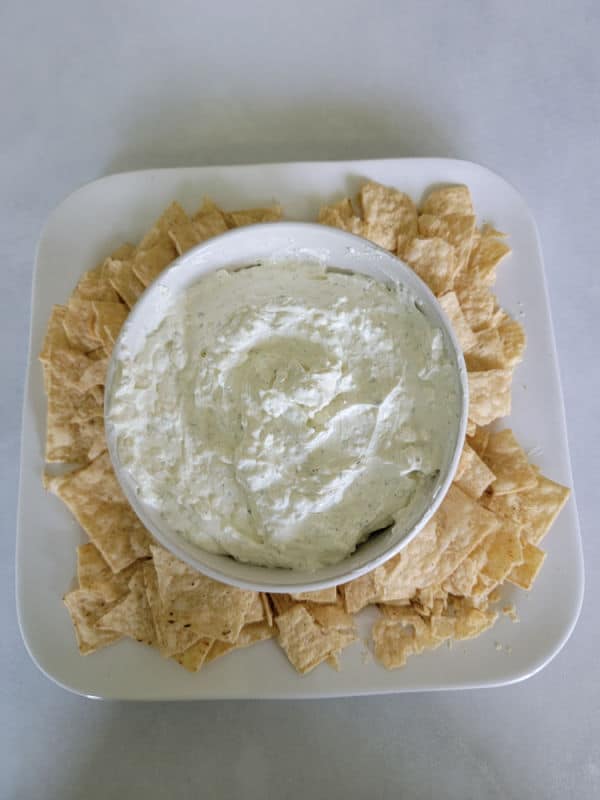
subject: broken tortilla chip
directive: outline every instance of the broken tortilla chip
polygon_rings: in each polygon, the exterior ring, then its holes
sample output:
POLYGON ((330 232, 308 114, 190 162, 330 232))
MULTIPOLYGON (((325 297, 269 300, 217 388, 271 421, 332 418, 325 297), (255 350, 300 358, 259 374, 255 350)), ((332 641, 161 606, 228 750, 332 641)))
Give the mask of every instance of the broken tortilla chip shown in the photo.
POLYGON ((327 632, 314 620, 302 604, 297 604, 276 618, 276 624, 279 631, 278 641, 292 664, 300 674, 308 673, 331 655, 337 653, 349 644, 344 634, 334 629, 327 632))

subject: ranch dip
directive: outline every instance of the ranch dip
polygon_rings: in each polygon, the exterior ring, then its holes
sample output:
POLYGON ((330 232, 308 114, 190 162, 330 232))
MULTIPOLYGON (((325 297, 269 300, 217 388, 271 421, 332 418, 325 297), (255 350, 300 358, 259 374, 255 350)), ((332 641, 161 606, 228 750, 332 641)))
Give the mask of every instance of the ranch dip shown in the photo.
POLYGON ((290 262, 259 265, 235 272, 221 271, 211 274, 176 297, 163 320, 134 355, 124 353, 117 367, 108 409, 120 461, 133 479, 139 498, 158 512, 170 528, 200 548, 258 565, 313 570, 342 560, 373 532, 394 523, 406 525, 448 457, 457 430, 460 402, 456 369, 439 331, 420 310, 413 295, 403 286, 388 286, 361 275, 337 272, 313 263, 290 262))

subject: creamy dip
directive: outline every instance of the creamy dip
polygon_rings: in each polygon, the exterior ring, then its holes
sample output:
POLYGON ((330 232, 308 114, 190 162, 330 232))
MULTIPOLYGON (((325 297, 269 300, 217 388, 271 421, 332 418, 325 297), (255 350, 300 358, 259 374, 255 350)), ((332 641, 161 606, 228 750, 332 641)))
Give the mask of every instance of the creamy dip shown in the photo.
POLYGON ((234 272, 222 270, 205 277, 176 298, 163 319, 136 354, 122 356, 115 375, 108 419, 114 428, 119 459, 132 478, 140 499, 158 511, 170 529, 201 548, 254 564, 312 570, 344 559, 371 533, 393 523, 408 525, 447 460, 456 435, 460 406, 458 377, 442 334, 421 311, 413 295, 403 286, 387 286, 361 275, 340 273, 314 263, 263 264, 234 272))

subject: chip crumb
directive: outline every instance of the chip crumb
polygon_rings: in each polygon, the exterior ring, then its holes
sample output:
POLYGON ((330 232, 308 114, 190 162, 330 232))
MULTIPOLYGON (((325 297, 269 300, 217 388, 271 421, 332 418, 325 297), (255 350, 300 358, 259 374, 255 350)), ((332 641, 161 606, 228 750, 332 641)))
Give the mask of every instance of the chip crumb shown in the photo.
POLYGON ((510 619, 514 623, 518 623, 520 620, 518 616, 517 611, 515 605, 511 603, 502 607, 502 613, 510 619))

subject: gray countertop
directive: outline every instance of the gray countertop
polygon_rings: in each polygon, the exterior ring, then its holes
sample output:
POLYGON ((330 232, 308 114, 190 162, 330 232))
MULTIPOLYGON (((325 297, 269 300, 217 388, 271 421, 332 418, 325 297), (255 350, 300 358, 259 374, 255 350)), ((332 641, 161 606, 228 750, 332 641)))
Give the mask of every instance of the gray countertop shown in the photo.
POLYGON ((512 798, 600 797, 600 641, 595 610, 600 602, 599 482, 600 470, 599 394, 600 110, 600 7, 597 2, 528 1, 312 2, 80 2, 28 3, 6 0, 0 11, 0 199, 1 301, 0 578, 0 798, 151 798, 185 796, 235 797, 512 798), (520 685, 495 690, 311 702, 147 704, 101 703, 74 697, 48 681, 31 662, 20 640, 14 605, 14 548, 21 410, 27 342, 31 275, 37 237, 48 213, 72 189, 103 174, 146 167, 316 159, 445 155, 480 162, 502 174, 523 193, 538 223, 544 251, 565 396, 569 436, 586 560, 586 596, 580 621, 568 645, 542 673, 520 685))

